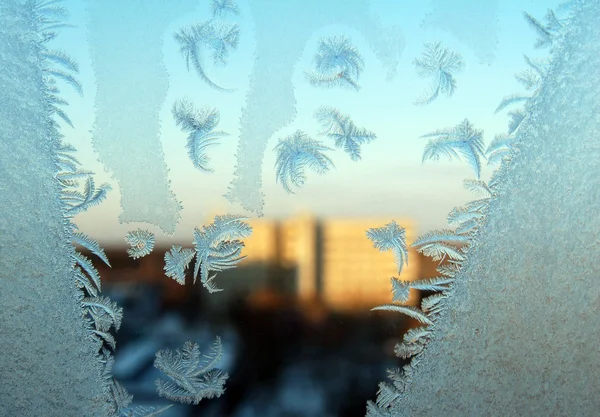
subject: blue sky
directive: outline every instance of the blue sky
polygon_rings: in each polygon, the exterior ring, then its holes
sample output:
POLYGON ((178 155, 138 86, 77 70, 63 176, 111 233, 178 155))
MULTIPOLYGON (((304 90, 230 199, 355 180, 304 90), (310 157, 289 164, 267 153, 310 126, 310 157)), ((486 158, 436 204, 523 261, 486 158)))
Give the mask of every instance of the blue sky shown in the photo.
MULTIPOLYGON (((386 71, 359 31, 339 25, 324 27, 314 32, 296 66, 293 78, 297 117, 270 138, 263 163, 263 192, 265 196, 265 217, 285 217, 308 211, 323 217, 357 217, 410 218, 416 223, 419 233, 446 226, 446 215, 453 208, 474 198, 462 187, 462 180, 475 177, 465 162, 456 161, 420 162, 426 141, 420 135, 455 125, 466 118, 483 131, 486 144, 498 133, 505 132, 508 120, 505 112, 493 114, 503 96, 524 91, 513 75, 525 67, 523 56, 545 57, 546 50, 534 50, 535 35, 522 17, 523 10, 541 19, 548 8, 556 8, 556 2, 536 1, 406 1, 372 0, 371 11, 384 26, 396 25, 400 30, 403 48, 395 79, 386 81, 386 71), (362 161, 354 162, 340 150, 330 153, 336 168, 323 176, 309 173, 305 186, 294 194, 287 194, 275 180, 274 170, 275 154, 272 150, 278 140, 300 129, 333 147, 325 138, 319 136, 312 112, 321 105, 333 106, 350 115, 355 123, 377 133, 377 140, 363 146, 362 161), (319 90, 306 83, 303 72, 309 69, 320 37, 345 34, 363 55, 366 65, 360 78, 361 90, 319 90), (412 61, 422 53, 424 41, 439 41, 462 54, 466 66, 456 76, 458 89, 451 98, 441 97, 428 106, 419 107, 412 104, 430 85, 417 75, 412 61)), ((140 227, 156 232, 158 242, 191 241, 193 228, 199 226, 216 213, 246 213, 238 206, 232 205, 223 197, 232 178, 242 109, 249 86, 255 47, 253 17, 247 1, 240 1, 240 44, 224 68, 207 67, 211 76, 222 84, 237 88, 233 93, 221 93, 210 89, 193 73, 187 71, 172 34, 181 27, 210 17, 209 1, 199 1, 195 12, 172 21, 163 38, 164 63, 169 75, 169 89, 160 114, 160 138, 172 188, 184 208, 174 236, 165 236, 158 227, 145 223, 119 224, 120 192, 115 181, 99 161, 92 144, 91 132, 94 121, 95 79, 87 39, 85 1, 68 0, 63 3, 71 13, 69 21, 78 27, 64 30, 52 46, 67 51, 80 65, 80 76, 85 96, 80 97, 65 86, 62 94, 71 105, 66 109, 76 128, 64 127, 65 140, 79 148, 78 156, 84 167, 96 172, 96 183, 109 182, 114 186, 105 202, 78 216, 76 222, 84 232, 105 243, 121 241, 128 230, 140 227), (186 135, 178 130, 170 114, 173 101, 186 96, 199 106, 208 105, 221 110, 219 129, 230 133, 210 153, 214 174, 202 173, 193 167, 185 149, 186 135)), ((486 180, 492 172, 487 168, 482 176, 486 180)))

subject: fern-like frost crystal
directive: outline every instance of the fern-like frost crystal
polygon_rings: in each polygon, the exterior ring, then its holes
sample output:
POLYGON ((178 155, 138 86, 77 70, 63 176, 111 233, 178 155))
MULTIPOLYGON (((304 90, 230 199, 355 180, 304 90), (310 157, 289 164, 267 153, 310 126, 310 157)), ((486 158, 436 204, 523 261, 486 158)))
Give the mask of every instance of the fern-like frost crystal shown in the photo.
POLYGON ((74 263, 75 274, 77 285, 81 288, 86 288, 91 295, 96 295, 101 289, 101 283, 98 270, 94 267, 90 259, 75 250, 72 256, 74 263), (89 278, 89 279, 82 273, 85 272, 89 278))
POLYGON ((357 161, 361 159, 361 145, 367 143, 376 138, 375 134, 363 128, 357 127, 348 116, 331 107, 323 106, 316 111, 315 116, 318 121, 321 125, 323 132, 321 133, 334 140, 335 146, 344 150, 344 152, 348 153, 353 161, 357 161))
POLYGON ((207 41, 206 45, 210 48, 212 61, 216 65, 223 66, 227 65, 227 61, 232 50, 237 48, 239 40, 239 28, 237 24, 232 24, 224 22, 211 22, 207 27, 207 41))
POLYGON ((357 90, 360 88, 358 84, 358 79, 364 67, 364 60, 356 48, 350 42, 348 38, 342 36, 322 39, 319 45, 317 53, 314 58, 316 72, 306 73, 306 76, 311 85, 321 87, 349 87, 357 90))
POLYGON ((463 68, 464 64, 460 54, 444 46, 439 42, 427 42, 422 56, 414 60, 414 65, 416 66, 418 74, 422 77, 430 78, 432 81, 432 88, 425 98, 419 100, 414 104, 423 105, 428 104, 434 101, 441 93, 451 97, 456 88, 456 81, 453 75, 463 68))
POLYGON ((454 127, 440 130, 421 136, 423 138, 432 138, 426 146, 424 151, 422 161, 430 159, 438 161, 441 155, 446 155, 450 159, 464 157, 479 179, 481 171, 481 159, 485 159, 485 154, 483 140, 483 131, 474 129, 473 125, 465 118, 460 124, 454 127))
MULTIPOLYGON (((226 64, 227 59, 232 49, 236 49, 238 45, 239 35, 239 28, 237 24, 232 24, 211 20, 180 29, 175 35, 176 40, 180 46, 180 51, 185 60, 188 71, 191 65, 199 76, 206 84, 215 89, 221 91, 226 91, 226 89, 216 84, 208 77, 203 66, 203 58, 202 53, 208 50, 211 54, 213 63, 222 65, 226 64)), ((219 14, 231 9, 232 2, 220 1, 213 3, 213 13, 219 14)))
MULTIPOLYGON (((46 86, 43 91, 46 102, 49 106, 50 113, 57 116, 70 126, 73 127, 72 121, 65 112, 59 106, 68 104, 68 102, 59 96, 60 90, 55 86, 58 79, 69 85, 81 95, 83 95, 83 91, 81 83, 77 80, 73 74, 79 73, 79 66, 72 58, 63 51, 44 48, 40 51, 41 65, 46 81, 46 86)), ((46 42, 54 38, 57 34, 54 30, 61 27, 68 27, 69 25, 50 18, 51 14, 58 19, 62 19, 68 15, 66 9, 60 6, 55 5, 51 6, 47 3, 39 3, 34 8, 39 17, 38 22, 43 30, 42 35, 46 42)))
POLYGON ((293 193, 289 183, 297 187, 302 187, 306 179, 305 168, 309 168, 315 171, 319 174, 323 174, 334 166, 330 158, 322 152, 332 149, 323 145, 320 141, 316 141, 310 138, 303 132, 299 130, 290 136, 280 141, 274 149, 277 153, 276 160, 276 180, 281 183, 284 189, 289 193, 293 193))
MULTIPOLYGON (((207 226, 203 226, 201 230, 196 228, 194 232, 194 242, 196 253, 196 259, 194 271, 194 283, 199 273, 202 283, 210 293, 221 291, 214 283, 215 274, 211 276, 209 275, 211 271, 218 272, 233 268, 244 258, 241 254, 244 244, 240 239, 250 236, 252 229, 247 223, 243 221, 244 217, 233 215, 215 216, 214 222, 207 226)), ((186 259, 179 258, 179 262, 186 259)), ((180 258, 185 255, 179 254, 180 258)))
POLYGON ((111 266, 107 257, 103 249, 99 245, 97 241, 82 233, 78 232, 74 232, 72 235, 72 240, 76 243, 82 246, 100 258, 106 265, 111 266))
POLYGON ((152 252, 155 242, 155 238, 153 234, 146 230, 138 229, 129 232, 125 237, 126 242, 131 246, 126 252, 134 259, 140 258, 145 256, 152 252))
POLYGON ((405 239, 405 229, 397 224, 394 220, 384 226, 379 228, 372 228, 367 231, 367 237, 372 241, 375 248, 381 251, 386 251, 390 250, 393 252, 398 269, 398 273, 400 274, 404 264, 408 264, 408 251, 405 239))
POLYGON ((108 297, 84 297, 81 303, 84 310, 90 314, 95 322, 106 321, 110 326, 114 326, 115 330, 119 330, 123 316, 122 313, 122 309, 116 303, 111 301, 108 297))
POLYGON ((220 119, 219 111, 213 108, 196 109, 189 99, 185 98, 178 101, 173 105, 172 112, 174 118, 177 126, 184 132, 189 133, 187 141, 187 146, 188 154, 194 166, 198 169, 205 172, 211 172, 215 171, 209 165, 210 160, 206 153, 208 147, 219 144, 217 140, 229 134, 219 131, 214 131, 220 119))
MULTIPOLYGON (((111 188, 110 184, 105 183, 96 188, 92 172, 79 169, 80 163, 73 154, 77 150, 72 146, 67 144, 61 143, 56 151, 55 160, 57 170, 55 177, 60 186, 60 195, 61 201, 66 205, 66 216, 71 217, 88 209, 102 202, 111 188), (86 181, 83 192, 79 191, 80 185, 80 180, 85 178, 86 181)), ((83 242, 77 242, 84 246, 83 242)))
POLYGON ((529 26, 538 34, 538 38, 534 46, 537 48, 542 48, 550 46, 558 36, 563 28, 563 24, 552 10, 549 9, 545 17, 545 23, 540 22, 527 12, 522 12, 529 26))
MULTIPOLYGON (((107 193, 111 190, 111 186, 106 183, 103 184, 97 189, 94 181, 92 177, 88 176, 85 184, 83 193, 78 190, 78 182, 68 181, 63 183, 64 185, 61 191, 61 199, 66 207, 66 216, 71 217, 85 211, 92 206, 98 205, 100 203, 106 198, 107 193)), ((63 178, 67 178, 63 174, 63 178)), ((76 172, 72 172, 74 175, 76 172)))
POLYGON ((181 285, 185 285, 185 272, 189 264, 195 255, 195 250, 188 248, 183 248, 180 246, 174 245, 165 255, 165 264, 164 269, 167 276, 172 278, 181 285))
POLYGON ((171 379, 167 381, 156 379, 157 392, 161 396, 177 402, 197 405, 202 399, 218 397, 224 393, 224 385, 228 377, 227 373, 215 368, 222 355, 222 348, 220 339, 218 336, 209 354, 202 355, 198 345, 191 341, 185 342, 182 348, 173 352, 167 349, 157 352, 154 366, 171 379))
MULTIPOLYGON (((495 113, 515 104, 524 103, 528 103, 531 99, 539 94, 542 83, 547 73, 547 62, 534 61, 526 55, 523 56, 529 68, 527 68, 514 76, 527 90, 532 92, 529 94, 512 94, 504 97, 496 108, 495 113)), ((511 118, 509 125, 508 134, 511 135, 516 132, 519 127, 527 117, 527 113, 523 109, 518 109, 508 113, 511 118)))
POLYGON ((422 323, 429 325, 433 323, 421 310, 415 307, 398 305, 399 304, 387 304, 381 306, 375 307, 371 310, 374 311, 380 310, 384 311, 399 312, 404 314, 422 323))
POLYGON ((488 165, 497 164, 501 163, 502 161, 510 159, 512 154, 513 148, 514 137, 509 134, 497 134, 487 148, 486 153, 488 165))
POLYGON ((391 278, 393 298, 393 302, 402 303, 408 301, 410 289, 410 286, 408 282, 399 279, 394 277, 391 278))
POLYGON ((224 17, 230 14, 233 15, 239 15, 239 7, 234 1, 230 0, 213 0, 211 3, 211 10, 214 17, 224 17))
POLYGON ((433 260, 439 261, 443 261, 448 258, 452 260, 460 261, 464 260, 464 255, 460 248, 455 243, 468 243, 470 239, 469 236, 459 235, 454 231, 447 229, 436 230, 425 233, 414 241, 412 246, 425 255, 433 258, 433 260))

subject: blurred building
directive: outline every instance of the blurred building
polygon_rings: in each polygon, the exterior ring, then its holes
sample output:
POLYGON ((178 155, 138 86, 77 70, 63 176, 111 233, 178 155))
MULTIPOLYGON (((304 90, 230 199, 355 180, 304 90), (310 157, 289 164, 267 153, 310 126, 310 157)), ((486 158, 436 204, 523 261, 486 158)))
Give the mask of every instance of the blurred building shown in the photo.
MULTIPOLYGON (((245 257, 236 268, 218 273, 216 278, 217 286, 226 290, 211 299, 223 305, 231 300, 259 293, 281 294, 302 303, 317 303, 333 310, 360 310, 367 311, 374 306, 392 302, 390 277, 398 277, 404 280, 412 280, 428 276, 423 256, 409 247, 408 265, 404 266, 400 276, 391 251, 383 252, 376 249, 366 235, 367 229, 383 226, 393 220, 388 218, 356 219, 335 219, 319 220, 310 215, 300 215, 283 221, 264 219, 252 219, 248 221, 253 229, 253 234, 244 241, 245 247, 242 253, 245 257)), ((156 247, 150 255, 134 261, 126 256, 125 249, 106 250, 113 266, 110 270, 99 265, 100 273, 104 282, 145 282, 160 286, 167 302, 175 302, 191 289, 179 285, 164 275, 164 252, 169 249, 156 247)), ((408 246, 416 238, 413 221, 397 218, 396 222, 406 229, 406 238, 408 246)), ((419 302, 419 294, 414 293, 407 304, 414 305, 419 302)), ((204 223, 211 223, 211 218, 204 223)))
MULTIPOLYGON (((265 268, 264 273, 274 272, 279 274, 274 279, 264 278, 261 282, 271 282, 272 286, 292 292, 296 299, 302 302, 318 301, 335 310, 367 309, 376 305, 391 302, 391 276, 398 277, 404 280, 413 280, 419 278, 421 258, 413 249, 409 249, 409 264, 404 266, 400 276, 391 251, 382 252, 374 248, 366 233, 369 228, 380 227, 390 222, 390 218, 354 219, 335 219, 319 220, 311 215, 305 214, 281 221, 258 219, 249 221, 253 229, 252 235, 246 239, 243 254, 248 257, 239 264, 237 271, 225 271, 229 274, 243 274, 245 269, 257 269, 255 264, 272 265, 272 269, 265 268), (292 282, 277 282, 278 278, 292 282), (283 271, 293 271, 291 276, 283 271)), ((395 219, 405 230, 408 245, 415 239, 413 222, 405 219, 395 219)), ((408 304, 418 303, 418 297, 411 297, 408 304)))

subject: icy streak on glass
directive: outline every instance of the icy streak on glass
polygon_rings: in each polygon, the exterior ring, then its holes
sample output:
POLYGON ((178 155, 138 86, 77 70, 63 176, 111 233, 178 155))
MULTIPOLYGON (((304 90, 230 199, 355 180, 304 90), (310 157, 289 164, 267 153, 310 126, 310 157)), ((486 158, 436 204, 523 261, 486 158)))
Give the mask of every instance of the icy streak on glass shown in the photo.
POLYGON ((120 222, 146 222, 158 225, 165 233, 172 234, 180 217, 181 207, 172 190, 167 177, 168 173, 160 140, 159 112, 166 98, 168 86, 168 73, 162 61, 163 37, 166 29, 172 21, 194 11, 196 4, 191 0, 179 0, 166 2, 133 0, 125 2, 114 0, 87 0, 90 19, 88 23, 89 42, 97 87, 95 102, 96 116, 93 130, 92 143, 106 169, 112 172, 120 187, 122 211, 120 222))

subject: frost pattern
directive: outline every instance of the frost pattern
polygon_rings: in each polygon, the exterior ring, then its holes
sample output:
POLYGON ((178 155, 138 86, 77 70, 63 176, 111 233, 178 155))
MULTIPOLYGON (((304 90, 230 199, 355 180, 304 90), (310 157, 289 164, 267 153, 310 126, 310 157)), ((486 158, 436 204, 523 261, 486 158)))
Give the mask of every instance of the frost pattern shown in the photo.
POLYGON ((120 414, 132 403, 133 396, 127 392, 123 385, 113 378, 111 382, 110 389, 110 394, 111 396, 113 413, 120 414))
POLYGON ((332 149, 321 144, 321 142, 310 138, 304 132, 297 130, 294 134, 284 139, 280 139, 279 142, 274 149, 277 153, 275 166, 276 168, 276 180, 281 183, 284 189, 289 193, 293 193, 290 184, 298 187, 302 187, 306 180, 305 168, 309 168, 322 175, 334 166, 330 158, 323 152, 332 149))
MULTIPOLYGON (((527 102, 524 111, 526 118, 515 132, 511 153, 486 185, 474 182, 466 185, 486 196, 469 204, 469 209, 455 210, 451 217, 458 223, 469 222, 469 216, 483 221, 470 234, 468 257, 462 262, 442 264, 437 270, 454 280, 449 290, 423 299, 420 310, 434 312, 433 326, 408 332, 395 352, 402 357, 412 356, 411 363, 402 369, 389 372, 390 381, 381 384, 376 403, 368 402, 366 416, 459 416, 472 414, 513 416, 530 415, 595 415, 600 407, 598 392, 600 385, 595 370, 600 367, 599 356, 589 354, 600 341, 600 317, 597 313, 600 291, 597 285, 597 260, 600 255, 600 246, 594 231, 600 229, 600 219, 594 211, 599 189, 596 162, 600 157, 598 103, 600 81, 597 70, 600 63, 600 5, 595 1, 579 0, 571 3, 572 15, 561 23, 562 29, 553 38, 551 55, 546 76, 538 93, 527 102)), ((438 233, 434 240, 442 243, 446 239, 438 233)))
POLYGON ((369 229, 366 234, 368 238, 372 241, 375 248, 381 251, 386 251, 391 250, 394 256, 398 269, 398 274, 400 274, 404 264, 408 264, 408 251, 406 241, 406 230, 394 221, 389 223, 382 227, 369 229))
MULTIPOLYGON (((101 291, 91 260, 77 251, 72 243, 77 243, 108 261, 95 241, 77 231, 71 221, 72 216, 100 200, 89 173, 81 171, 68 146, 63 143, 58 120, 71 124, 62 107, 67 103, 60 95, 59 86, 64 83, 80 91, 75 75, 78 66, 68 55, 50 47, 60 29, 66 26, 67 10, 56 2, 24 0, 5 0, 0 3, 0 175, 0 237, 0 326, 3 336, 0 343, 0 416, 44 415, 49 416, 101 416, 109 413, 107 385, 103 378, 106 356, 99 352, 104 342, 94 338, 101 324, 90 322, 94 307, 86 305, 101 291), (81 193, 78 189, 80 179, 87 179, 87 192, 81 193)), ((119 309, 106 305, 118 320, 119 309)), ((97 311, 98 321, 103 313, 97 311)))
POLYGON ((89 207, 97 205, 105 199, 107 194, 112 188, 109 184, 105 183, 98 188, 96 188, 93 178, 91 176, 87 178, 84 188, 83 193, 79 191, 65 187, 62 192, 61 197, 62 202, 67 206, 67 216, 73 216, 87 210, 89 207))
POLYGON ((202 284, 211 293, 222 291, 222 289, 217 288, 214 282, 215 274, 210 277, 210 272, 218 272, 233 268, 244 258, 241 254, 244 244, 241 239, 248 237, 252 232, 252 228, 244 221, 245 217, 234 215, 216 216, 211 224, 203 226, 202 229, 194 228, 194 250, 175 245, 165 254, 165 264, 164 269, 167 276, 172 278, 181 285, 185 285, 185 276, 187 268, 192 259, 196 258, 193 278, 195 283, 199 273, 202 284))
MULTIPOLYGON (((519 103, 525 103, 539 93, 544 78, 545 78, 547 69, 546 68, 547 62, 537 62, 524 55, 528 68, 515 75, 515 78, 528 90, 532 92, 529 94, 512 94, 504 97, 496 108, 495 112, 497 113, 512 105, 519 103)), ((518 109, 508 113, 511 118, 509 125, 508 134, 511 135, 515 132, 523 121, 527 117, 527 113, 520 109, 518 109)))
MULTIPOLYGON (((73 88, 81 95, 83 95, 83 89, 78 79, 73 74, 79 73, 79 65, 68 55, 63 51, 52 49, 46 47, 41 50, 41 66, 46 78, 46 83, 45 96, 47 104, 49 104, 52 112, 58 116, 70 126, 73 127, 72 122, 64 110, 57 106, 69 104, 59 96, 60 91, 56 86, 58 80, 65 82, 73 88)), ((39 16, 38 23, 40 26, 41 34, 44 43, 54 39, 57 35, 56 29, 69 26, 61 20, 67 17, 66 10, 60 6, 52 6, 46 3, 33 3, 34 12, 39 16)))
POLYGON ((239 7, 233 0, 212 0, 211 5, 211 10, 214 17, 224 17, 228 15, 234 15, 236 16, 240 14, 239 7))
POLYGON ((189 99, 185 98, 174 103, 172 109, 172 113, 177 125, 184 132, 189 133, 187 141, 188 154, 194 166, 198 169, 205 172, 215 172, 209 165, 210 159, 206 153, 206 149, 211 146, 218 144, 217 140, 229 134, 219 131, 214 131, 220 119, 220 115, 217 109, 211 108, 196 109, 193 104, 189 99))
POLYGON ((224 215, 222 216, 215 216, 213 223, 203 226, 201 230, 197 228, 194 231, 194 242, 196 253, 196 261, 194 271, 194 283, 199 273, 200 273, 201 282, 210 293, 222 291, 216 287, 213 281, 217 274, 209 275, 211 271, 219 272, 228 269, 234 268, 237 263, 246 257, 240 255, 245 244, 240 240, 249 236, 252 232, 252 228, 244 221, 245 217, 234 215, 224 215))
MULTIPOLYGON (((0 338, 0 351, 11 354, 0 355, 0 378, 3 382, 0 391, 0 416, 39 415, 42 409, 44 416, 95 416, 148 417, 157 416, 171 407, 130 407, 133 397, 111 376, 116 342, 111 330, 119 330, 123 315, 120 306, 101 294, 101 279, 92 259, 77 250, 78 245, 110 266, 110 262, 98 242, 78 230, 71 217, 101 202, 110 188, 107 183, 96 189, 92 172, 81 169, 73 146, 64 144, 57 123, 52 117, 57 115, 70 125, 69 117, 56 104, 67 104, 57 95, 56 78, 80 87, 70 75, 50 68, 47 61, 58 62, 72 70, 78 67, 65 53, 48 49, 45 44, 56 37, 55 29, 68 26, 61 21, 67 16, 66 10, 54 1, 7 0, 0 3, 0 85, 3 119, 0 125, 0 166, 9 181, 2 182, 0 196, 11 196, 2 200, 3 213, 0 219, 0 258, 2 262, 0 273, 0 325, 11 337, 0 338), (35 212, 30 216, 22 215, 33 207, 35 212), (85 180, 84 192, 79 190, 81 180, 85 180), (16 139, 20 146, 13 146, 16 139)), ((152 249, 154 236, 138 229, 127 236, 137 257, 152 249)), ((213 370, 202 377, 212 385, 203 388, 205 398, 221 394, 226 377, 213 370)), ((220 354, 220 340, 216 341, 211 359, 220 354)))
MULTIPOLYGON (((447 304, 457 272, 461 269, 470 247, 476 240, 476 233, 483 224, 486 216, 490 198, 496 194, 499 181, 494 175, 488 185, 483 180, 465 179, 463 184, 467 190, 480 195, 480 199, 471 201, 464 206, 453 209, 448 216, 449 225, 457 226, 455 230, 446 229, 430 231, 418 237, 411 245, 419 252, 439 262, 438 271, 441 275, 412 281, 404 281, 395 277, 391 278, 393 303, 379 306, 372 309, 400 313, 416 320, 425 326, 411 329, 404 335, 403 342, 396 345, 394 351, 397 357, 412 360, 402 371, 388 371, 393 384, 381 383, 378 393, 377 405, 368 402, 367 416, 382 415, 395 415, 383 410, 400 398, 410 380, 415 367, 420 362, 420 356, 429 342, 437 320, 447 304), (410 289, 434 293, 423 298, 420 308, 402 305, 408 301, 410 289)), ((404 237, 390 230, 387 235, 394 236, 405 245, 404 237)))
POLYGON ((423 155, 423 162, 428 159, 439 160, 440 155, 447 155, 451 161, 453 157, 458 158, 462 155, 474 171, 477 177, 480 178, 481 168, 481 159, 485 159, 485 155, 483 139, 483 132, 474 128, 472 124, 466 118, 460 124, 454 127, 440 130, 420 136, 423 138, 432 138, 426 146, 423 155))
POLYGON ((432 82, 432 87, 425 97, 415 102, 415 104, 422 105, 430 104, 438 97, 440 93, 447 95, 448 97, 452 96, 456 88, 456 81, 453 74, 463 69, 464 64, 461 55, 438 42, 426 42, 424 46, 424 51, 422 57, 416 58, 413 62, 417 69, 418 75, 422 77, 430 78, 432 82))
POLYGON ((357 161, 361 159, 361 144, 368 143, 376 138, 375 134, 363 128, 357 127, 347 115, 342 113, 338 110, 327 106, 323 106, 316 111, 315 116, 323 130, 322 134, 334 140, 335 146, 342 149, 349 154, 353 161, 357 161))
POLYGON ((261 191, 263 158, 272 135, 292 121, 296 114, 292 77, 298 60, 306 48, 306 44, 320 28, 335 24, 340 24, 351 27, 359 31, 387 71, 390 80, 394 75, 405 43, 401 32, 397 27, 383 28, 376 18, 369 13, 369 0, 330 0, 327 6, 335 8, 336 13, 321 13, 322 0, 290 0, 283 2, 268 0, 254 0, 248 3, 255 22, 256 58, 253 65, 250 86, 241 118, 240 137, 236 153, 236 167, 226 197, 232 203, 240 203, 243 208, 262 216, 264 197, 261 191))
POLYGON ((116 342, 110 331, 111 327, 114 327, 115 331, 119 330, 122 318, 122 308, 119 307, 107 297, 93 296, 95 297, 84 297, 81 302, 84 312, 91 317, 91 323, 93 327, 92 334, 92 339, 96 341, 100 346, 105 342, 114 351, 116 348, 116 342))
POLYGON ((211 80, 206 73, 202 64, 202 57, 201 53, 204 49, 210 51, 212 60, 214 64, 218 64, 225 65, 231 50, 236 49, 239 41, 239 25, 211 20, 180 29, 174 36, 180 47, 180 51, 185 60, 186 66, 189 72, 190 64, 201 79, 209 86, 219 91, 227 91, 226 88, 221 87, 211 80))
POLYGON ((131 258, 135 259, 145 256, 152 252, 155 244, 155 236, 150 231, 139 229, 131 231, 125 236, 125 240, 130 247, 127 252, 131 258))
POLYGON ((181 285, 185 285, 185 272, 195 255, 195 250, 188 248, 183 248, 179 245, 175 245, 164 255, 165 264, 164 268, 166 276, 172 278, 181 285))
POLYGON ((344 36, 326 38, 321 40, 316 54, 313 60, 315 65, 315 71, 306 73, 306 77, 311 85, 319 87, 350 87, 359 90, 358 79, 364 67, 364 60, 356 48, 351 44, 349 39, 344 36))
POLYGON ((504 161, 509 161, 512 155, 512 151, 514 150, 513 144, 514 136, 512 136, 513 129, 511 123, 511 129, 512 131, 508 134, 497 134, 487 147, 486 152, 486 156, 488 165, 496 164, 500 164, 504 161))
POLYGON ((202 355, 197 344, 191 341, 185 342, 181 350, 177 349, 174 353, 167 349, 157 352, 154 366, 171 379, 172 381, 156 380, 157 391, 159 395, 177 402, 197 405, 202 399, 218 397, 224 393, 224 385, 228 377, 227 373, 215 368, 222 355, 222 348, 220 338, 218 337, 212 346, 209 354, 202 355))
POLYGON ((109 261, 103 249, 99 245, 97 241, 86 235, 82 233, 78 232, 73 232, 72 237, 72 241, 82 246, 93 254, 99 257, 106 265, 111 266, 109 261))
POLYGON ((394 304, 387 304, 382 306, 374 307, 371 311, 381 310, 386 311, 397 312, 402 313, 424 324, 429 325, 434 324, 422 311, 417 308, 410 306, 406 306, 394 304))
POLYGON ((542 48, 551 46, 554 40, 559 37, 563 24, 556 15, 553 10, 549 9, 545 17, 546 23, 542 23, 527 12, 522 12, 528 24, 536 31, 538 38, 534 46, 537 48, 542 48))

